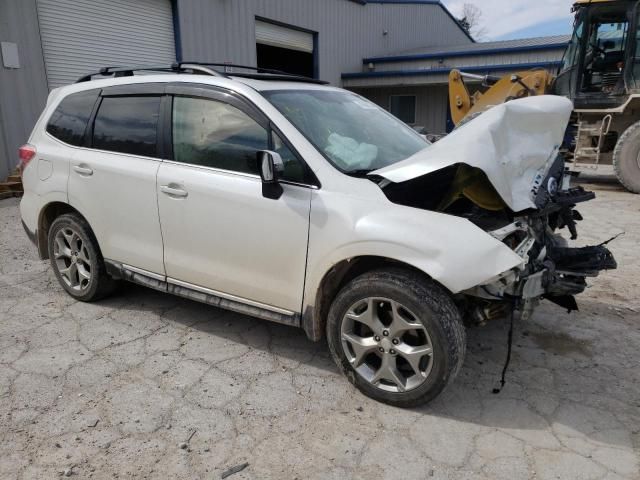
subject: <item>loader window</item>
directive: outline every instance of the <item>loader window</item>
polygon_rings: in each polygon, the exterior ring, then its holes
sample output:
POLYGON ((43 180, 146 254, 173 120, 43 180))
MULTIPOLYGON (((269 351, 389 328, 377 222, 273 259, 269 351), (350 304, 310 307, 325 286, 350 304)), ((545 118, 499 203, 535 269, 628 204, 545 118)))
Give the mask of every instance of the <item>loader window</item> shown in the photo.
POLYGON ((636 89, 640 87, 640 8, 636 7, 637 12, 636 15, 636 30, 634 35, 635 47, 635 51, 633 60, 633 67, 631 70, 632 81, 634 84, 636 89))
POLYGON ((584 29, 584 23, 582 20, 576 27, 573 34, 572 38, 568 46, 563 59, 563 64, 560 72, 564 72, 576 66, 579 59, 580 47, 582 36, 584 29))
POLYGON ((598 19, 592 22, 586 50, 584 65, 583 92, 598 92, 613 93, 624 88, 623 76, 624 64, 624 55, 627 43, 629 23, 624 14, 620 16, 598 19))

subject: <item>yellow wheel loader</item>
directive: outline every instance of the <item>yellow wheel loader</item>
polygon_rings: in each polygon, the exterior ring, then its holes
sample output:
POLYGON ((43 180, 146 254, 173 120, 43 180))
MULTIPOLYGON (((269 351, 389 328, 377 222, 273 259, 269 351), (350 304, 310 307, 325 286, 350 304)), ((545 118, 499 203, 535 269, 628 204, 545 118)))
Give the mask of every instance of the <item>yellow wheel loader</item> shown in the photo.
POLYGON ((573 119, 568 129, 564 147, 575 169, 596 168, 601 165, 613 165, 615 173, 622 185, 632 192, 640 194, 640 0, 579 0, 574 5, 575 19, 573 35, 565 53, 559 72, 555 76, 545 70, 524 71, 501 78, 478 76, 452 70, 449 79, 450 110, 453 121, 457 127, 495 105, 514 99, 533 95, 552 94, 568 97, 574 104, 573 119), (483 88, 471 94, 464 80, 482 81, 483 88))

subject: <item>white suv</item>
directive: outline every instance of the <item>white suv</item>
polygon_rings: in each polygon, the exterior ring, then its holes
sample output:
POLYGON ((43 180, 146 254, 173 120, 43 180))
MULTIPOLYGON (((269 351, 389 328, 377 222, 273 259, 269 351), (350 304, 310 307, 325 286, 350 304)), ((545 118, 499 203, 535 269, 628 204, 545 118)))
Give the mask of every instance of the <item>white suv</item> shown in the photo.
POLYGON ((48 258, 62 287, 78 301, 95 301, 110 293, 120 279, 276 322, 303 328, 313 341, 326 337, 336 364, 361 391, 380 401, 408 407, 432 400, 450 383, 464 362, 466 326, 521 312, 527 315, 542 297, 571 309, 575 307, 573 296, 585 288, 585 277, 616 265, 606 248, 571 249, 555 230, 566 226, 575 233, 575 204, 594 197, 580 188, 569 189, 558 148, 571 110, 570 102, 553 96, 519 100, 494 108, 433 146, 387 112, 356 94, 297 77, 261 72, 224 74, 212 64, 180 64, 165 68, 106 69, 52 92, 28 142, 19 151, 25 191, 21 204, 22 223, 44 259, 48 258))

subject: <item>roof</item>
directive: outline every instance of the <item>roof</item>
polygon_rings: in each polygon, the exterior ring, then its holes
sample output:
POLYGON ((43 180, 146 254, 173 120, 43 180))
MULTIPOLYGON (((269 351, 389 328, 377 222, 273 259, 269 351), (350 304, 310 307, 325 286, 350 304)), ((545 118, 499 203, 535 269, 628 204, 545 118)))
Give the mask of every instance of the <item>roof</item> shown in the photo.
POLYGON ((587 5, 593 3, 600 3, 616 1, 618 0, 575 0, 574 4, 577 5, 587 5))
POLYGON ((363 5, 370 4, 400 4, 398 5, 407 4, 415 4, 436 5, 443 9, 443 10, 451 19, 458 28, 468 37, 471 42, 476 42, 465 28, 463 28, 459 21, 440 0, 351 0, 363 5))
POLYGON ((55 95, 72 93, 81 91, 114 86, 151 83, 165 83, 176 82, 217 86, 227 88, 245 93, 247 88, 253 91, 282 90, 336 90, 336 87, 314 83, 280 80, 247 78, 235 76, 231 73, 227 76, 216 76, 194 73, 153 73, 129 76, 100 78, 75 83, 54 89, 55 95))
MULTIPOLYGON (((344 73, 341 76, 342 79, 354 79, 371 78, 394 77, 427 76, 436 75, 448 75, 454 67, 443 67, 441 68, 413 69, 405 70, 378 71, 366 72, 344 73)), ((548 61, 546 62, 538 62, 473 66, 469 66, 459 67, 463 71, 469 73, 488 74, 492 72, 500 72, 515 71, 537 69, 556 69, 563 63, 559 61, 548 61)))
POLYGON ((488 42, 479 42, 471 44, 443 46, 427 47, 404 51, 384 56, 364 58, 363 64, 426 59, 433 58, 445 58, 449 57, 483 55, 541 50, 565 49, 571 38, 571 35, 558 35, 554 36, 538 37, 512 40, 488 42))

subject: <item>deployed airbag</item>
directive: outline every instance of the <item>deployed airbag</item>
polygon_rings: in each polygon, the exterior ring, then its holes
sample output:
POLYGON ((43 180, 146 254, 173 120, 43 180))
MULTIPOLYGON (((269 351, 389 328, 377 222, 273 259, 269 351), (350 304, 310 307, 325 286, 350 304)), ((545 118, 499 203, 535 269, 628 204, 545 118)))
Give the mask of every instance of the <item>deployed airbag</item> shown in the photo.
POLYGON ((478 117, 459 128, 438 142, 402 161, 371 173, 395 183, 399 183, 417 178, 456 164, 465 164, 482 170, 505 203, 515 212, 536 207, 534 200, 534 191, 556 158, 573 108, 572 102, 561 96, 538 96, 515 100, 493 107, 478 117))
POLYGON ((328 136, 329 145, 324 149, 328 154, 344 168, 350 168, 365 169, 369 168, 378 155, 378 149, 375 145, 364 143, 359 143, 354 139, 333 133, 328 136))

